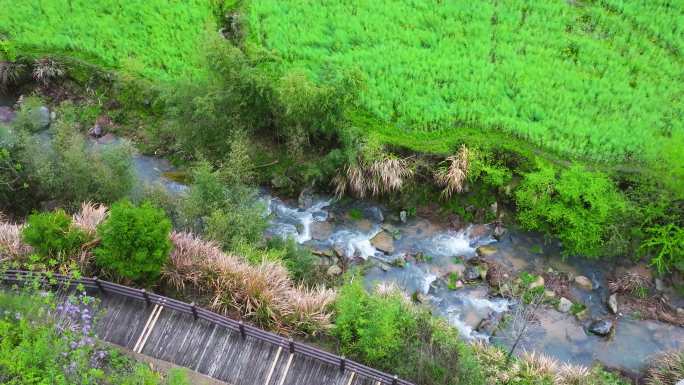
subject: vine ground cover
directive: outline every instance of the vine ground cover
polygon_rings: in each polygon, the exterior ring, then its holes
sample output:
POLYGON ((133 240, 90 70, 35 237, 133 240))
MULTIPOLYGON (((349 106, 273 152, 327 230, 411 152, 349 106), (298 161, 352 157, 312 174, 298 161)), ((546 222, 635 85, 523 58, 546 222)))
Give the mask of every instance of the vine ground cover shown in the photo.
POLYGON ((247 7, 248 43, 277 52, 286 68, 306 70, 313 79, 323 80, 334 71, 360 71, 365 77, 366 88, 361 91, 361 106, 385 124, 390 124, 403 135, 422 135, 427 132, 459 130, 463 127, 479 126, 515 135, 561 155, 598 161, 655 160, 663 144, 683 131, 682 123, 683 65, 678 49, 684 15, 684 5, 671 2, 623 2, 616 0, 591 3, 510 1, 470 2, 391 1, 385 0, 370 2, 254 0, 247 7), (647 21, 639 11, 650 12, 647 21))

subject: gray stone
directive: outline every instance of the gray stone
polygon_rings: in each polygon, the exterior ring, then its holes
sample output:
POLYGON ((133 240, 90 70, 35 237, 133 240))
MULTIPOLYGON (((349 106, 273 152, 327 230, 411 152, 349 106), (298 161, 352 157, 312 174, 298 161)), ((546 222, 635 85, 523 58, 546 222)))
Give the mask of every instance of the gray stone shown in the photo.
POLYGON ((298 197, 298 204, 299 208, 303 209, 307 209, 313 205, 313 194, 311 189, 309 188, 304 188, 300 193, 298 197))
POLYGON ((579 275, 574 278, 574 281, 577 286, 585 290, 589 290, 589 291, 593 289, 593 284, 590 279, 584 276, 579 275))
POLYGON ((389 233, 385 231, 381 231, 370 240, 370 242, 375 248, 384 252, 390 254, 394 252, 394 241, 393 237, 389 233))
POLYGON ((13 121, 16 115, 16 114, 10 107, 4 106, 0 106, 0 123, 9 123, 13 121))
POLYGON ((568 313, 570 310, 572 306, 572 302, 566 298, 565 297, 561 297, 558 304, 558 311, 562 312, 563 313, 568 313))
POLYGON ((610 320, 598 320, 593 322, 589 326, 589 332, 599 336, 608 336, 611 332, 613 328, 613 322, 610 320))
POLYGON ((617 294, 613 294, 609 297, 608 302, 608 306, 610 310, 613 314, 617 314, 618 313, 618 309, 617 294))
POLYGON ((407 212, 405 210, 401 210, 399 215, 400 219, 400 220, 402 223, 406 223, 407 219, 407 212))
POLYGON ((684 379, 682 379, 680 380, 675 384, 678 385, 684 385, 684 379))
POLYGON ((322 241, 327 239, 331 236, 333 229, 332 223, 326 222, 313 222, 311 225, 311 233, 312 239, 322 241))
POLYGON ((473 266, 468 266, 465 270, 463 276, 463 278, 467 281, 473 281, 481 278, 480 272, 478 268, 473 266))
POLYGON ((661 291, 661 292, 665 290, 665 286, 663 281, 659 278, 656 278, 655 281, 655 287, 657 291, 661 291))
POLYGON ((95 126, 91 127, 88 132, 89 135, 95 138, 98 138, 102 136, 103 135, 103 131, 101 126, 99 124, 95 124, 95 126))
POLYGON ((372 207, 366 210, 367 214, 368 217, 375 221, 380 223, 384 222, 384 216, 381 209, 377 207, 372 207))
POLYGON ((339 276, 341 273, 342 275, 342 269, 337 265, 331 265, 327 270, 327 275, 332 276, 339 276))

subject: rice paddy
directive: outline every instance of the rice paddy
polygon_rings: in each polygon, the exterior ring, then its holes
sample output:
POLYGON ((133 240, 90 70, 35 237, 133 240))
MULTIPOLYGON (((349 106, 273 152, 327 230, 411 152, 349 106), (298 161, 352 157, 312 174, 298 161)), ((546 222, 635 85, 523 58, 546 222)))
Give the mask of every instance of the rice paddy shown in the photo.
POLYGON ((590 2, 570 1, 531 2, 522 0, 467 2, 463 1, 385 0, 354 2, 332 1, 252 0, 247 8, 248 42, 276 53, 285 68, 304 70, 314 79, 323 79, 335 71, 360 71, 365 77, 365 87, 361 92, 361 107, 402 135, 420 137, 428 133, 444 132, 436 136, 449 136, 450 132, 476 127, 510 134, 566 157, 609 162, 657 159, 660 149, 669 138, 684 131, 682 116, 684 112, 684 63, 680 54, 684 24, 684 4, 680 1, 632 1, 610 0, 590 2))
POLYGON ((209 0, 187 0, 179 1, 157 0, 103 0, 99 1, 77 0, 36 0, 30 1, 0 0, 0 36, 5 35, 21 53, 50 54, 64 54, 154 80, 172 80, 204 77, 201 61, 202 44, 205 39, 207 30, 216 31, 213 3, 209 0))

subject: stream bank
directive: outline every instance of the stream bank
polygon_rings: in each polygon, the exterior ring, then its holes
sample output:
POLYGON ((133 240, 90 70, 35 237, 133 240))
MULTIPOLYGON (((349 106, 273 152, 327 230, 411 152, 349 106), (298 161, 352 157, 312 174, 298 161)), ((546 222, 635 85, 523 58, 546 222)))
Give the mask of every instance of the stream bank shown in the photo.
MULTIPOLYGON (((279 199, 265 192, 261 196, 268 208, 271 222, 265 237, 292 237, 299 243, 314 250, 329 267, 328 274, 340 274, 345 266, 355 264, 364 266, 366 286, 370 289, 379 284, 395 284, 409 296, 431 307, 435 314, 446 318, 467 340, 482 340, 510 347, 513 339, 503 319, 519 305, 518 300, 499 296, 486 280, 487 275, 472 269, 471 262, 479 259, 506 267, 512 276, 524 271, 541 273, 558 272, 576 277, 585 277, 589 283, 583 288, 573 285, 569 289, 575 301, 581 301, 587 308, 586 318, 580 320, 574 315, 546 305, 540 308, 519 348, 544 352, 564 362, 587 365, 597 361, 609 367, 632 372, 641 371, 651 355, 667 350, 684 348, 684 328, 658 321, 640 319, 636 314, 611 314, 605 304, 609 298, 608 281, 618 270, 613 262, 589 261, 578 258, 562 259, 558 244, 546 244, 542 236, 510 229, 503 236, 494 237, 494 229, 486 225, 469 225, 459 230, 427 218, 392 211, 373 202, 348 200, 337 201, 327 196, 304 195, 297 201, 279 199), (592 322, 610 320, 612 324, 607 338, 589 332, 592 322), (453 273, 465 278, 455 291, 449 287, 449 277, 453 273)), ((146 184, 161 183, 169 193, 182 194, 186 186, 167 178, 164 173, 174 170, 169 161, 136 153, 133 160, 139 188, 146 184)), ((122 140, 109 134, 91 141, 92 148, 121 144, 122 140)), ((671 302, 680 307, 684 306, 683 298, 673 297, 671 302)), ((49 134, 45 133, 44 140, 50 140, 49 134)))

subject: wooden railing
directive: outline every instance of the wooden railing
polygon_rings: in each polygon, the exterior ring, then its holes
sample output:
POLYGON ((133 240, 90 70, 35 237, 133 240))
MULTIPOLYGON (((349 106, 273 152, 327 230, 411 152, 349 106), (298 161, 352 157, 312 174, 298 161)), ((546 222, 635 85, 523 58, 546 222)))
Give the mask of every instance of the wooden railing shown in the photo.
POLYGON ((196 306, 194 303, 190 304, 143 290, 93 278, 78 278, 56 274, 49 274, 15 270, 7 270, 2 273, 2 280, 8 282, 26 282, 32 279, 37 279, 47 284, 61 286, 76 286, 81 285, 85 288, 99 291, 105 294, 110 293, 142 301, 149 305, 156 304, 183 313, 192 315, 196 319, 201 319, 237 332, 244 338, 248 336, 289 350, 290 353, 295 353, 310 357, 328 364, 339 367, 341 371, 348 370, 372 380, 376 383, 398 385, 414 385, 407 381, 361 364, 308 345, 275 334, 196 306))

